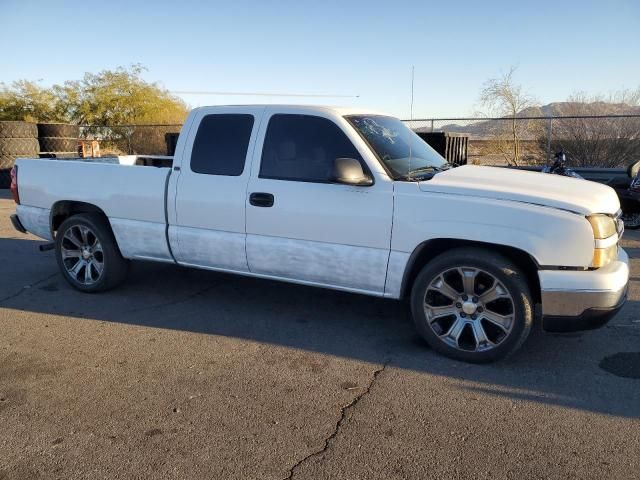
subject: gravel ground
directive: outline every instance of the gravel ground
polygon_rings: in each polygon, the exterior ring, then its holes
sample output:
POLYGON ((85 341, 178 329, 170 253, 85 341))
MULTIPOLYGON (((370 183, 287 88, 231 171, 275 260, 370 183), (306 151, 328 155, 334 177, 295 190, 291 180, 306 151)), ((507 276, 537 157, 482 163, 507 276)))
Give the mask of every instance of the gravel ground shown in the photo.
POLYGON ((128 283, 107 294, 87 295, 72 290, 58 274, 53 252, 39 253, 37 238, 13 231, 8 218, 14 206, 4 191, 0 196, 0 380, 0 479, 77 478, 275 479, 458 478, 640 478, 640 235, 628 231, 624 243, 633 258, 630 300, 621 313, 603 330, 556 336, 535 332, 520 352, 505 362, 483 366, 468 365, 443 358, 429 350, 414 333, 406 306, 398 302, 158 264, 134 263, 128 283))

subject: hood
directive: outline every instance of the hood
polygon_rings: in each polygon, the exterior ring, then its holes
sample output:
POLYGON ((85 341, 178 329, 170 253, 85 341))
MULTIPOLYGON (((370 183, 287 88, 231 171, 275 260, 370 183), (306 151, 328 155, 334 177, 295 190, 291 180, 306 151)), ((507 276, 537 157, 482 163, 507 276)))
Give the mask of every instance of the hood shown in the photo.
POLYGON ((436 174, 432 179, 418 183, 422 191, 428 192, 475 196, 479 197, 514 201, 546 206, 570 211, 585 215, 595 213, 615 214, 620 208, 618 196, 613 189, 605 185, 585 180, 551 174, 495 167, 465 165, 436 174))

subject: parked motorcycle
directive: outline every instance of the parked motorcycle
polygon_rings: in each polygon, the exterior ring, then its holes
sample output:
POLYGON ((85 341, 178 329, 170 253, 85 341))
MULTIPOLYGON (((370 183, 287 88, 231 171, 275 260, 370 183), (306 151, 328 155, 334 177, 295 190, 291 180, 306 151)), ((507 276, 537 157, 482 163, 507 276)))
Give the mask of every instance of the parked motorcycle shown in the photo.
POLYGON ((624 223, 626 228, 632 229, 636 229, 640 228, 640 161, 629 166, 627 170, 628 175, 632 178, 630 185, 625 191, 617 192, 620 199, 621 206, 623 213, 621 217, 624 223))
MULTIPOLYGON (((640 229, 640 160, 630 165, 627 169, 627 175, 631 179, 629 184, 625 184, 622 188, 612 186, 618 195, 620 201, 622 212, 622 219, 627 229, 640 229)), ((542 173, 548 173, 583 179, 585 178, 567 166, 567 159, 564 151, 560 151, 555 154, 553 164, 542 169, 542 173)))
POLYGON ((554 159, 554 163, 550 166, 546 166, 542 169, 542 173, 548 173, 577 178, 583 179, 584 178, 566 165, 566 154, 562 151, 560 151, 555 154, 554 159))

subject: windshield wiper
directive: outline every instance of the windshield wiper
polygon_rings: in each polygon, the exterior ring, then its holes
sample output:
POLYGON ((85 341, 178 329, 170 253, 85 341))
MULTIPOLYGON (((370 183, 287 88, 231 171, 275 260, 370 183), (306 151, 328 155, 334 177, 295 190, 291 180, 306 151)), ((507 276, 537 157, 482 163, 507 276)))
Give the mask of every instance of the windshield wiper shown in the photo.
POLYGON ((404 178, 408 180, 417 179, 431 178, 437 173, 448 170, 454 166, 447 162, 440 166, 427 166, 412 170, 406 174, 404 178))

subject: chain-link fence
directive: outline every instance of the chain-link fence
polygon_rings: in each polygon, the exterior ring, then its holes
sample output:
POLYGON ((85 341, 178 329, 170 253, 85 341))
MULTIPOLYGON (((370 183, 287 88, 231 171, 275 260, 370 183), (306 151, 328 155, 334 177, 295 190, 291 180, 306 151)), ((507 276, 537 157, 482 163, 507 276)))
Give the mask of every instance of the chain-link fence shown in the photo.
POLYGON ((147 155, 167 155, 169 139, 168 135, 179 133, 182 125, 178 124, 166 124, 162 125, 132 125, 102 126, 80 125, 80 140, 98 140, 100 144, 101 156, 130 154, 147 155))
MULTIPOLYGON (((407 125, 418 132, 446 132, 468 135, 468 163, 490 165, 538 165, 547 163, 556 151, 563 149, 572 166, 623 167, 640 159, 640 115, 615 115, 601 116, 595 115, 548 117, 482 118, 442 118, 403 120, 407 125)), ((83 125, 80 130, 81 139, 99 139, 101 155, 120 154, 166 155, 168 151, 169 135, 179 133, 181 125, 123 125, 106 127, 83 125)))
POLYGON ((468 135, 468 163, 490 165, 537 165, 547 163, 552 157, 554 152, 563 149, 572 166, 623 167, 640 159, 640 115, 580 115, 578 116, 495 118, 442 118, 403 120, 407 125, 417 132, 447 132, 468 135))

